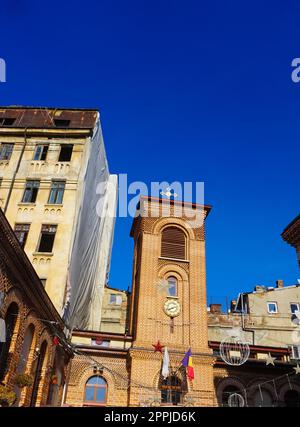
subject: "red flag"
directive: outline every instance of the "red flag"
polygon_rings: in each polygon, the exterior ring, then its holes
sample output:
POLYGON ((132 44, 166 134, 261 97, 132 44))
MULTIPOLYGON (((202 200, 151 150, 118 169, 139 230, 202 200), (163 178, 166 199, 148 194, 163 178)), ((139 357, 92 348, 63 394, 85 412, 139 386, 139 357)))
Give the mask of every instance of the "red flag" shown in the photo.
POLYGON ((53 340, 53 344, 56 346, 59 344, 59 340, 57 336, 54 336, 53 340))

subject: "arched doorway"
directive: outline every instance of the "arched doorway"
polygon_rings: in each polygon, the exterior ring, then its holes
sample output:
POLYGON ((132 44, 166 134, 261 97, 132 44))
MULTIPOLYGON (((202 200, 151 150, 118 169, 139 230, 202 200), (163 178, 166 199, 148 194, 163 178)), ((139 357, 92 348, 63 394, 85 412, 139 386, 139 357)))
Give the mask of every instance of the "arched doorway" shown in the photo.
MULTIPOLYGON (((28 374, 30 371, 31 366, 28 366, 28 363, 29 355, 33 356, 34 346, 34 337, 35 329, 33 324, 30 324, 26 330, 24 337, 22 350, 20 356, 19 361, 16 372, 19 374, 22 374, 26 372, 26 370, 28 374)), ((17 395, 17 400, 15 404, 17 406, 20 404, 21 392, 20 388, 16 386, 15 391, 17 395)))
POLYGON ((177 405, 181 403, 182 397, 182 383, 180 379, 179 379, 177 375, 171 375, 167 378, 161 380, 161 403, 164 404, 177 405))
POLYGON ((287 407, 300 407, 300 395, 298 391, 294 390, 289 390, 285 393, 284 398, 284 402, 287 407))
POLYGON ((32 393, 31 398, 30 406, 36 406, 37 401, 38 397, 38 393, 41 386, 43 386, 43 375, 47 361, 48 351, 48 346, 46 341, 43 341, 40 350, 36 363, 35 376, 32 393))
POLYGON ((19 314, 19 309, 17 304, 14 302, 9 305, 5 318, 6 332, 6 342, 0 344, 0 382, 4 380, 8 368, 9 360, 9 353, 12 352, 12 344, 16 341, 12 338, 16 338, 17 336, 19 324, 18 318, 19 314))

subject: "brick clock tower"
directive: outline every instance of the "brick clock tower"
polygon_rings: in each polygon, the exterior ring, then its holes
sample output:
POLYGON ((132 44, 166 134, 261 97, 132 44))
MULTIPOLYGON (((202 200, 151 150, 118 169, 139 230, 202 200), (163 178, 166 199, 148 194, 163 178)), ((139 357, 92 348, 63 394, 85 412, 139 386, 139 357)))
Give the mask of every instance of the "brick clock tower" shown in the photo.
POLYGON ((214 359, 208 345, 208 335, 206 301, 206 276, 204 223, 211 207, 185 203, 183 212, 183 203, 178 201, 149 197, 141 197, 136 218, 133 223, 131 234, 135 241, 134 250, 133 281, 129 332, 133 337, 133 345, 130 351, 130 376, 129 405, 133 406, 153 404, 154 406, 165 405, 179 405, 212 406, 214 402, 213 369, 214 359), (163 355, 152 346, 158 342, 168 349, 170 362, 169 367, 169 377, 165 378, 161 375, 163 355), (185 368, 181 366, 181 360, 191 347, 195 377, 192 382, 187 378, 185 368), (196 219, 191 218, 196 214, 196 219))

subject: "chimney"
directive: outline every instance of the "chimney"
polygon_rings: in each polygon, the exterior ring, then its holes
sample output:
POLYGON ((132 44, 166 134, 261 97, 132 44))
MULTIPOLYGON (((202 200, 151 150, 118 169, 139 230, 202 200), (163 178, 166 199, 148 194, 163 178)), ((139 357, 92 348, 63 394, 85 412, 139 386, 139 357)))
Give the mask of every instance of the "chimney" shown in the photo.
POLYGON ((266 292, 265 291, 265 287, 261 285, 257 285, 254 287, 254 291, 258 293, 266 292))
POLYGON ((210 313, 217 314, 221 314, 222 311, 221 308, 222 307, 221 304, 210 304, 210 313))
POLYGON ((283 288, 284 286, 284 281, 282 280, 277 280, 276 283, 276 288, 283 288))
POLYGON ((232 313, 235 309, 237 304, 237 301, 236 300, 232 300, 231 302, 231 306, 230 309, 232 313))

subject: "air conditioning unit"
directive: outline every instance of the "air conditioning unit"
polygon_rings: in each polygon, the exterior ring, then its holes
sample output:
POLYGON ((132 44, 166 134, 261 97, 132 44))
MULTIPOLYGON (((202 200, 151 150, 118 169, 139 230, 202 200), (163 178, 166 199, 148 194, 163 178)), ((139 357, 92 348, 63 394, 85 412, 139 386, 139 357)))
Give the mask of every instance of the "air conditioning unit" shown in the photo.
POLYGON ((298 345, 291 345, 287 347, 289 348, 288 349, 290 354, 290 358, 293 359, 300 360, 300 346, 298 345))

